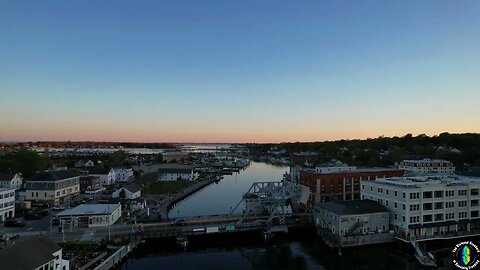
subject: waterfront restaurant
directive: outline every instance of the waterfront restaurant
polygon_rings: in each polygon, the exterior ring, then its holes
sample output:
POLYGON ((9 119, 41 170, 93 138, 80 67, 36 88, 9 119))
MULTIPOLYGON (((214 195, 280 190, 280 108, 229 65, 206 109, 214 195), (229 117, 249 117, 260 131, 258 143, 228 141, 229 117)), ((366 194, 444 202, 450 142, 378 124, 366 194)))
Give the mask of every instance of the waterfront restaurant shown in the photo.
POLYGON ((113 224, 121 217, 122 213, 121 204, 84 204, 74 208, 63 211, 55 216, 60 220, 61 224, 67 222, 75 227, 78 226, 94 227, 98 227, 109 226, 113 224))

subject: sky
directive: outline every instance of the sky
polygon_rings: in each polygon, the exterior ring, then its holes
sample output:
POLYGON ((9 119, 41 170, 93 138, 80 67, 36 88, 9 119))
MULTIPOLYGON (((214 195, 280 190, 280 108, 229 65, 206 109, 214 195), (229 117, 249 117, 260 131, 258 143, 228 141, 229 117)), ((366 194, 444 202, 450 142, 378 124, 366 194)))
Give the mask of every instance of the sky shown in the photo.
POLYGON ((480 132, 480 1, 473 0, 379 1, 264 1, 260 0, 224 1, 220 0, 108 1, 34 1, 0 0, 0 141, 36 141, 40 140, 170 142, 264 142, 315 141, 404 135, 408 133, 434 135, 443 132, 480 132))

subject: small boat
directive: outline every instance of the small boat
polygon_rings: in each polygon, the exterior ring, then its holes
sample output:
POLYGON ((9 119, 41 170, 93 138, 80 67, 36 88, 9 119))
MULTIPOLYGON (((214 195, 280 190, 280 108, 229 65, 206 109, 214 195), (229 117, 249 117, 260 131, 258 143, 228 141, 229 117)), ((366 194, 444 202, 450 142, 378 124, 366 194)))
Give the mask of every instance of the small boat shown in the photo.
POLYGON ((176 240, 176 244, 180 247, 186 248, 189 242, 187 237, 182 236, 178 236, 176 240))

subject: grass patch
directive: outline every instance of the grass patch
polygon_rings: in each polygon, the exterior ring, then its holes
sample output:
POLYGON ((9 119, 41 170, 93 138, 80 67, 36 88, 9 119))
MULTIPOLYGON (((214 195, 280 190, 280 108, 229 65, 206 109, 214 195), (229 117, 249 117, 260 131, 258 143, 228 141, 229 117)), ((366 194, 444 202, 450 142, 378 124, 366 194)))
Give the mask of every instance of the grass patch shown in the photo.
POLYGON ((172 181, 158 182, 151 184, 144 188, 144 192, 147 194, 171 194, 190 186, 195 182, 187 181, 182 181, 178 180, 180 181, 172 181))
POLYGON ((137 184, 140 186, 144 186, 149 185, 156 182, 158 177, 157 173, 147 173, 143 175, 141 175, 136 177, 135 182, 137 184))

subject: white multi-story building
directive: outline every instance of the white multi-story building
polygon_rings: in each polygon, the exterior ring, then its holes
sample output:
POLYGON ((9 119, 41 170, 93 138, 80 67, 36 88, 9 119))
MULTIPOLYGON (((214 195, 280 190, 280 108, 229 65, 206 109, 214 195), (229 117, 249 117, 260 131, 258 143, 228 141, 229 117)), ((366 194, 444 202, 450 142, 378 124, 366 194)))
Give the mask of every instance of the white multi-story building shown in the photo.
POLYGON ((0 188, 12 188, 16 190, 21 189, 23 184, 23 177, 18 173, 8 173, 6 174, 0 174, 0 188))
POLYGON ((116 176, 115 171, 114 169, 104 168, 92 168, 87 171, 89 171, 89 175, 94 176, 96 176, 100 178, 101 185, 103 186, 107 186, 113 184, 116 180, 116 176))
POLYGON ((37 174, 26 181, 26 200, 30 201, 45 202, 55 205, 68 202, 73 198, 77 197, 80 192, 79 176, 75 173, 70 171, 49 171, 37 174))
POLYGON ((426 174, 437 173, 444 174, 455 173, 455 168, 452 162, 444 160, 428 159, 423 159, 421 160, 405 160, 400 162, 399 169, 416 173, 426 174))
POLYGON ((116 168, 118 169, 114 169, 115 177, 115 181, 120 183, 124 183, 129 182, 133 180, 133 169, 129 168, 116 168))
POLYGON ((390 223, 392 228, 405 236, 426 236, 439 235, 458 232, 469 232, 473 230, 480 230, 480 179, 454 175, 444 176, 427 176, 384 178, 380 178, 374 181, 361 181, 361 198, 377 201, 388 208, 390 212, 390 223))
POLYGON ((13 218, 15 215, 15 189, 10 188, 4 189, 6 188, 0 188, 0 219, 2 222, 9 218, 13 218))

